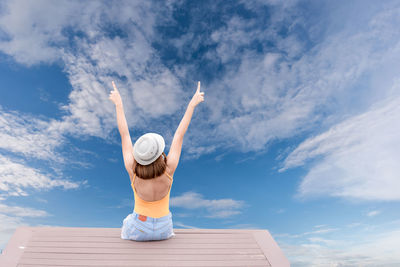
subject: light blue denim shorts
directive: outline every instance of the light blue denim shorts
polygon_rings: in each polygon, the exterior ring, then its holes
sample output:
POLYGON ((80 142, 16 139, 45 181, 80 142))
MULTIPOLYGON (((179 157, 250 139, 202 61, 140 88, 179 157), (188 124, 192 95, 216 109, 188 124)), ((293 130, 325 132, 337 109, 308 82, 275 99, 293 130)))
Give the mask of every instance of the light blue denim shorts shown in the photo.
POLYGON ((138 241, 142 241, 161 240, 168 239, 176 235, 173 230, 172 214, 171 212, 167 215, 159 218, 155 218, 147 216, 145 221, 139 220, 139 215, 134 211, 126 217, 123 221, 121 232, 121 238, 126 239, 138 241))

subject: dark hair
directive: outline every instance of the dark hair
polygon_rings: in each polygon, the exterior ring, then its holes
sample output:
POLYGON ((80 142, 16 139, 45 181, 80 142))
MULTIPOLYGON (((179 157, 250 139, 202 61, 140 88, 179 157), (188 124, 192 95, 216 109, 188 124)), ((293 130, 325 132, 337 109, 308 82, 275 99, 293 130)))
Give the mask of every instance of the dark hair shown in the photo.
POLYGON ((152 179, 160 176, 165 172, 167 164, 167 157, 166 155, 163 151, 162 153, 157 160, 148 165, 143 165, 139 164, 136 160, 136 165, 134 169, 134 173, 139 177, 143 179, 152 179))

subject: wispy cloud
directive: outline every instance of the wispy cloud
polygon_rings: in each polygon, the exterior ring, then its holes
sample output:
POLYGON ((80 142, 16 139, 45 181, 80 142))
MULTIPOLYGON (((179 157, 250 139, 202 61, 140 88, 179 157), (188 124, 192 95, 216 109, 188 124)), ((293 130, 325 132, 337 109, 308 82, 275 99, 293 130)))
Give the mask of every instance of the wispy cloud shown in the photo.
POLYGON ((173 222, 174 228, 177 226, 177 228, 181 228, 196 229, 201 229, 192 225, 188 225, 183 223, 179 221, 175 221, 173 222))
POLYGON ((46 161, 48 166, 57 170, 62 166, 68 165, 69 167, 77 165, 81 167, 87 167, 91 165, 84 161, 80 155, 89 153, 93 156, 97 156, 92 152, 76 147, 71 144, 65 136, 66 132, 60 125, 60 122, 52 119, 47 120, 41 116, 40 118, 34 115, 26 113, 11 110, 7 111, 0 106, 0 138, 3 142, 0 142, 0 149, 11 153, 20 157, 24 157, 28 159, 36 159, 46 161), (72 158, 71 154, 75 155, 72 158))
POLYGON ((0 213, 9 215, 13 215, 19 217, 40 217, 49 216, 49 215, 46 211, 42 210, 32 209, 33 208, 14 206, 10 206, 2 204, 0 204, 0 213))
POLYGON ((400 193, 396 188, 400 188, 400 182, 399 178, 400 168, 397 164, 400 160, 400 138, 398 134, 400 127, 396 122, 400 121, 400 99, 397 95, 393 98, 376 104, 366 112, 347 119, 321 134, 310 138, 301 143, 285 160, 283 170, 292 167, 304 164, 309 159, 318 158, 317 162, 311 166, 300 185, 299 192, 300 196, 319 196, 326 195, 367 200, 400 200, 400 193))
POLYGON ((23 162, 13 161, 6 157, 0 154, 0 191, 3 197, 6 196, 26 196, 30 193, 26 191, 31 189, 40 190, 47 190, 56 187, 62 187, 65 189, 72 189, 77 188, 83 184, 84 184, 88 181, 83 181, 75 182, 64 179, 55 179, 48 175, 43 173, 37 169, 30 167, 23 162))
POLYGON ((286 234, 288 233, 280 234, 276 234, 277 237, 283 237, 298 238, 313 235, 321 235, 333 232, 340 230, 340 228, 331 228, 325 225, 321 225, 319 226, 314 226, 312 230, 310 231, 297 234, 286 234))
POLYGON ((120 201, 118 205, 114 205, 106 207, 107 208, 118 209, 125 208, 129 207, 132 208, 134 207, 134 203, 133 199, 129 198, 125 198, 121 200, 120 201))
POLYGON ((381 213, 379 210, 374 210, 367 213, 368 218, 369 217, 372 217, 377 215, 381 213))
POLYGON ((277 235, 278 242, 293 266, 353 266, 397 266, 400 262, 400 257, 396 250, 400 244, 400 231, 398 227, 398 222, 390 222, 379 226, 370 231, 370 229, 361 227, 355 228, 351 228, 351 231, 342 229, 329 236, 306 236, 309 234, 304 234, 281 236, 277 235))
POLYGON ((171 197, 170 202, 170 206, 192 210, 194 209, 198 210, 205 209, 207 214, 203 216, 210 218, 226 218, 241 213, 241 209, 246 205, 244 201, 231 199, 219 199, 211 200, 203 198, 202 194, 194 192, 187 192, 179 196, 175 197, 171 197))
POLYGON ((229 225, 229 229, 253 229, 264 230, 265 228, 254 225, 256 224, 248 223, 241 223, 237 224, 229 225))
POLYGON ((0 148, 28 157, 32 157, 40 159, 50 159, 53 161, 58 161, 63 162, 63 157, 59 156, 56 150, 64 141, 64 139, 60 132, 50 128, 49 126, 49 122, 35 117, 35 116, 14 111, 6 112, 0 105, 0 138, 3 142, 0 142, 0 148))

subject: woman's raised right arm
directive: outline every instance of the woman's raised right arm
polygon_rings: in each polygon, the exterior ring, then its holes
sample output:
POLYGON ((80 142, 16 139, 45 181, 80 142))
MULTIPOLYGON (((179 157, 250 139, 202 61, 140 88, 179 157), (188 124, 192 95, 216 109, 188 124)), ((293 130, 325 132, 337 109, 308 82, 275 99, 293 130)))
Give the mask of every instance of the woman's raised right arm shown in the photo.
POLYGON ((175 133, 169 152, 167 156, 167 163, 170 169, 174 172, 177 167, 179 160, 182 148, 183 138, 187 130, 189 125, 195 108, 199 103, 204 101, 204 92, 200 92, 200 82, 199 80, 198 85, 196 92, 188 105, 185 113, 175 133))

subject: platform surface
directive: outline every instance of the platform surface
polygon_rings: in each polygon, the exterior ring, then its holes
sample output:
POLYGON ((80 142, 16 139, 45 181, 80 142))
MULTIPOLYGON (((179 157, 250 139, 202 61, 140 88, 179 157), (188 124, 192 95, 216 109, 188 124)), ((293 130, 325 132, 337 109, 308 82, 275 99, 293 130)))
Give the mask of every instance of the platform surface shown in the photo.
POLYGON ((36 267, 55 266, 59 267, 70 266, 80 267, 87 266, 95 266, 100 267, 111 266, 115 267, 124 266, 172 266, 176 267, 191 266, 213 267, 222 266, 242 266, 251 267, 261 266, 284 267, 290 266, 289 262, 275 241, 267 230, 241 229, 174 229, 175 236, 167 240, 139 242, 130 240, 124 240, 120 238, 121 228, 85 228, 63 227, 18 227, 0 256, 0 266, 9 267, 36 267))

